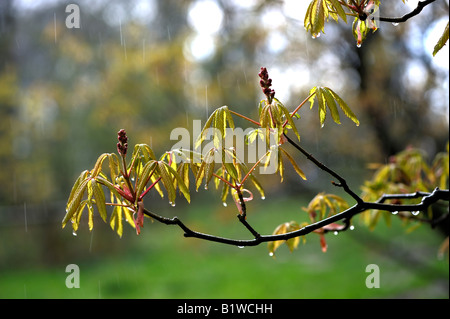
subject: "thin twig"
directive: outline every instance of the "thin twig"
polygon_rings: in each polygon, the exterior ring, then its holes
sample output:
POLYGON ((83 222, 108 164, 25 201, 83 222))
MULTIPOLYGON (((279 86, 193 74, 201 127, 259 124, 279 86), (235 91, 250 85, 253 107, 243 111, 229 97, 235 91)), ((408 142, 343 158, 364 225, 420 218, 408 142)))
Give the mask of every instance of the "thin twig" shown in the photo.
POLYGON ((345 224, 345 228, 340 231, 347 229, 350 223, 351 218, 358 214, 370 209, 383 210, 392 212, 401 210, 420 211, 424 210, 430 205, 440 200, 450 201, 449 190, 441 190, 437 189, 425 196, 420 204, 406 205, 393 205, 378 203, 364 202, 358 203, 344 211, 309 225, 305 226, 298 230, 282 234, 270 235, 261 235, 257 232, 241 216, 239 219, 251 232, 255 238, 246 240, 233 239, 202 233, 192 230, 183 223, 178 217, 170 218, 163 217, 144 209, 144 214, 158 221, 167 225, 178 225, 184 232, 184 236, 196 238, 214 242, 237 246, 256 246, 264 242, 269 242, 281 240, 286 240, 297 237, 306 235, 328 225, 342 220, 345 224))
MULTIPOLYGON (((316 94, 316 92, 313 92, 301 102, 291 114, 291 119, 300 109, 312 96, 316 94)), ((288 121, 288 119, 286 119, 284 125, 283 123, 283 128, 287 125, 288 121)))
POLYGON ((292 145, 303 154, 318 167, 337 179, 338 179, 339 183, 332 182, 334 183, 332 184, 339 187, 341 187, 353 198, 359 203, 362 203, 363 201, 360 197, 351 190, 348 186, 345 179, 322 163, 315 159, 311 154, 307 152, 299 145, 291 139, 285 134, 284 135, 288 142, 292 145))
POLYGON ((258 126, 262 126, 261 125, 260 123, 253 120, 241 114, 231 110, 229 110, 229 112, 248 121, 258 126))
POLYGON ((414 10, 409 13, 404 15, 404 16, 396 18, 388 17, 380 17, 379 20, 383 22, 387 22, 398 23, 406 22, 409 19, 417 15, 421 12, 424 7, 434 2, 436 0, 427 0, 425 1, 419 1, 417 6, 414 10))

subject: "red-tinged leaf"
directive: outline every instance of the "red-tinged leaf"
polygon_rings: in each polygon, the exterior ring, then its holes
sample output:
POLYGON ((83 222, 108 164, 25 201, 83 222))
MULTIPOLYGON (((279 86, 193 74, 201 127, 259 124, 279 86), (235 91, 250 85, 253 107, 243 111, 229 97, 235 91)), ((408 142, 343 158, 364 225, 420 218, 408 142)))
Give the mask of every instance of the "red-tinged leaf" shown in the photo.
POLYGON ((139 235, 141 230, 140 228, 143 227, 144 217, 144 206, 142 201, 140 202, 138 202, 138 212, 133 214, 133 219, 135 226, 137 235, 139 235), (135 214, 137 214, 137 218, 135 218, 135 214))
POLYGON ((322 227, 322 229, 329 231, 337 231, 341 230, 345 228, 345 225, 343 225, 335 223, 332 223, 322 227))
POLYGON ((323 234, 320 234, 320 243, 322 251, 323 252, 325 253, 327 250, 327 245, 325 237, 323 234))

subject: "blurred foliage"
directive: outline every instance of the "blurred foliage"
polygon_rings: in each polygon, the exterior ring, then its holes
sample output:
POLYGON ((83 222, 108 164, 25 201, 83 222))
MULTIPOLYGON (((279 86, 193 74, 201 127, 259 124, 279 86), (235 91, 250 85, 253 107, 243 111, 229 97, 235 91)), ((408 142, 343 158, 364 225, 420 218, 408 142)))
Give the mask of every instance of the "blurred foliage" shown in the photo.
MULTIPOLYGON (((409 148, 390 158, 389 163, 385 164, 378 164, 374 163, 370 165, 372 169, 376 169, 372 178, 366 181, 362 187, 362 198, 367 201, 376 201, 386 194, 413 194, 417 192, 431 193, 436 188, 445 189, 449 189, 449 144, 447 144, 446 152, 439 152, 432 161, 429 161, 423 151, 419 149, 409 148)), ((370 210, 360 215, 366 225, 373 229, 381 217, 390 225, 392 214, 388 212, 370 210)), ((424 220, 434 221, 443 215, 448 213, 448 205, 437 204, 429 207, 424 220)), ((422 221, 415 217, 419 212, 400 212, 398 211, 394 213, 399 215, 406 222, 422 221)), ((415 204, 420 203, 421 198, 412 198, 410 199, 394 199, 389 202, 396 204, 402 204, 406 203, 415 204)), ((412 226, 418 227, 421 223, 416 223, 412 226)), ((444 232, 448 234, 448 228, 446 231, 444 223, 444 232)))

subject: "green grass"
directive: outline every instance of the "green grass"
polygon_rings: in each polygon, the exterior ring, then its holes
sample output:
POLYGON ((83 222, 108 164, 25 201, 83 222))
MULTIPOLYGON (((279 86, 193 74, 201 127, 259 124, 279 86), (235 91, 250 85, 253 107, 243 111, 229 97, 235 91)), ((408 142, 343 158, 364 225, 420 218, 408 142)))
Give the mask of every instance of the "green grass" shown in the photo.
MULTIPOLYGON (((277 251, 276 258, 269 257, 266 245, 240 248, 183 237, 181 230, 174 226, 166 226, 146 220, 144 230, 138 238, 133 234, 134 230, 128 227, 122 240, 113 234, 104 224, 97 222, 93 240, 88 232, 79 231, 78 237, 71 236, 68 229, 63 230, 65 249, 58 264, 44 265, 22 264, 20 268, 10 267, 0 272, 0 298, 257 298, 448 298, 448 260, 438 260, 435 255, 442 238, 424 226, 409 234, 396 222, 389 229, 381 222, 373 233, 356 223, 355 230, 335 235, 327 235, 328 249, 327 253, 321 253, 318 236, 314 234, 307 236, 307 242, 291 254, 284 245, 277 251), (80 267, 80 288, 68 289, 65 285, 66 276, 65 265, 74 263, 80 267), (380 269, 381 281, 380 288, 368 289, 364 283, 368 274, 365 270, 368 264, 377 264, 380 269), (86 255, 70 254, 81 247, 86 248, 86 255)), ((219 204, 212 203, 205 206, 183 206, 179 215, 197 230, 235 237, 250 238, 241 225, 234 220, 235 212, 230 213, 231 207, 224 208, 219 204)), ((305 216, 298 210, 301 206, 296 200, 283 201, 282 209, 277 202, 256 202, 251 205, 249 220, 262 233, 270 233, 280 223, 305 216)))

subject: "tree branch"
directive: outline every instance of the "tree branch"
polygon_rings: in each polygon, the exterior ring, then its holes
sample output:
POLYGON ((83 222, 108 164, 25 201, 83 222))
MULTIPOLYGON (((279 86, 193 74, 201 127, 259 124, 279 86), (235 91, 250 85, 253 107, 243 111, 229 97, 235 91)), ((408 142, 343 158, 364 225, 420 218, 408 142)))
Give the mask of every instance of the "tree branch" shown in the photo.
POLYGON ((449 190, 441 190, 437 188, 431 193, 422 193, 420 192, 412 194, 385 195, 383 195, 378 201, 373 203, 369 202, 364 202, 364 206, 368 209, 384 210, 392 212, 399 211, 423 211, 433 204, 439 200, 443 200, 448 201, 450 200, 449 190), (389 198, 398 198, 396 199, 405 198, 416 198, 421 197, 416 194, 426 194, 422 199, 421 203, 417 204, 383 204, 384 199, 389 198))
POLYGON ((419 1, 417 6, 414 10, 409 13, 404 15, 404 16, 396 18, 388 17, 380 17, 379 20, 383 22, 401 23, 405 22, 409 19, 417 15, 421 12, 424 7, 434 2, 436 0, 427 0, 423 1, 419 1))
MULTIPOLYGON (((450 197, 449 190, 441 190, 437 188, 431 193, 419 193, 422 194, 427 194, 422 200, 420 204, 405 205, 401 204, 385 204, 380 202, 386 195, 382 196, 378 202, 363 202, 358 203, 344 211, 294 231, 288 233, 272 235, 261 235, 251 227, 242 215, 238 215, 240 222, 254 235, 254 239, 244 240, 227 238, 203 233, 195 231, 186 226, 178 217, 169 218, 158 215, 144 209, 144 214, 158 221, 167 225, 178 225, 184 232, 184 237, 189 237, 241 247, 248 246, 256 246, 264 242, 270 242, 282 240, 286 240, 297 237, 306 235, 332 223, 343 221, 345 225, 340 231, 348 229, 351 219, 356 215, 370 209, 381 210, 393 212, 398 211, 422 211, 432 204, 440 200, 450 201, 450 197)), ((405 194, 400 194, 396 195, 387 195, 398 198, 412 198, 405 194)))
POLYGON ((333 223, 340 221, 344 222, 344 227, 338 231, 343 231, 348 229, 352 218, 358 214, 371 209, 391 212, 402 211, 424 211, 431 205, 440 200, 450 201, 450 195, 449 190, 441 190, 437 187, 432 193, 422 192, 418 192, 410 194, 387 194, 382 196, 375 202, 367 202, 353 192, 348 186, 345 179, 328 167, 320 162, 285 134, 284 135, 288 142, 304 155, 318 167, 337 179, 339 183, 332 182, 336 186, 341 187, 358 202, 353 206, 339 213, 303 227, 302 228, 288 233, 271 235, 261 235, 246 221, 246 208, 244 199, 239 189, 237 189, 241 214, 236 215, 240 221, 255 238, 246 240, 226 238, 194 231, 187 226, 177 217, 169 218, 158 215, 149 211, 144 208, 143 213, 148 216, 158 221, 167 225, 176 225, 184 231, 184 237, 189 237, 241 247, 248 246, 256 246, 264 242, 270 242, 289 239, 306 235, 333 223), (386 204, 385 201, 391 199, 406 199, 419 198, 422 197, 420 204, 386 204))

